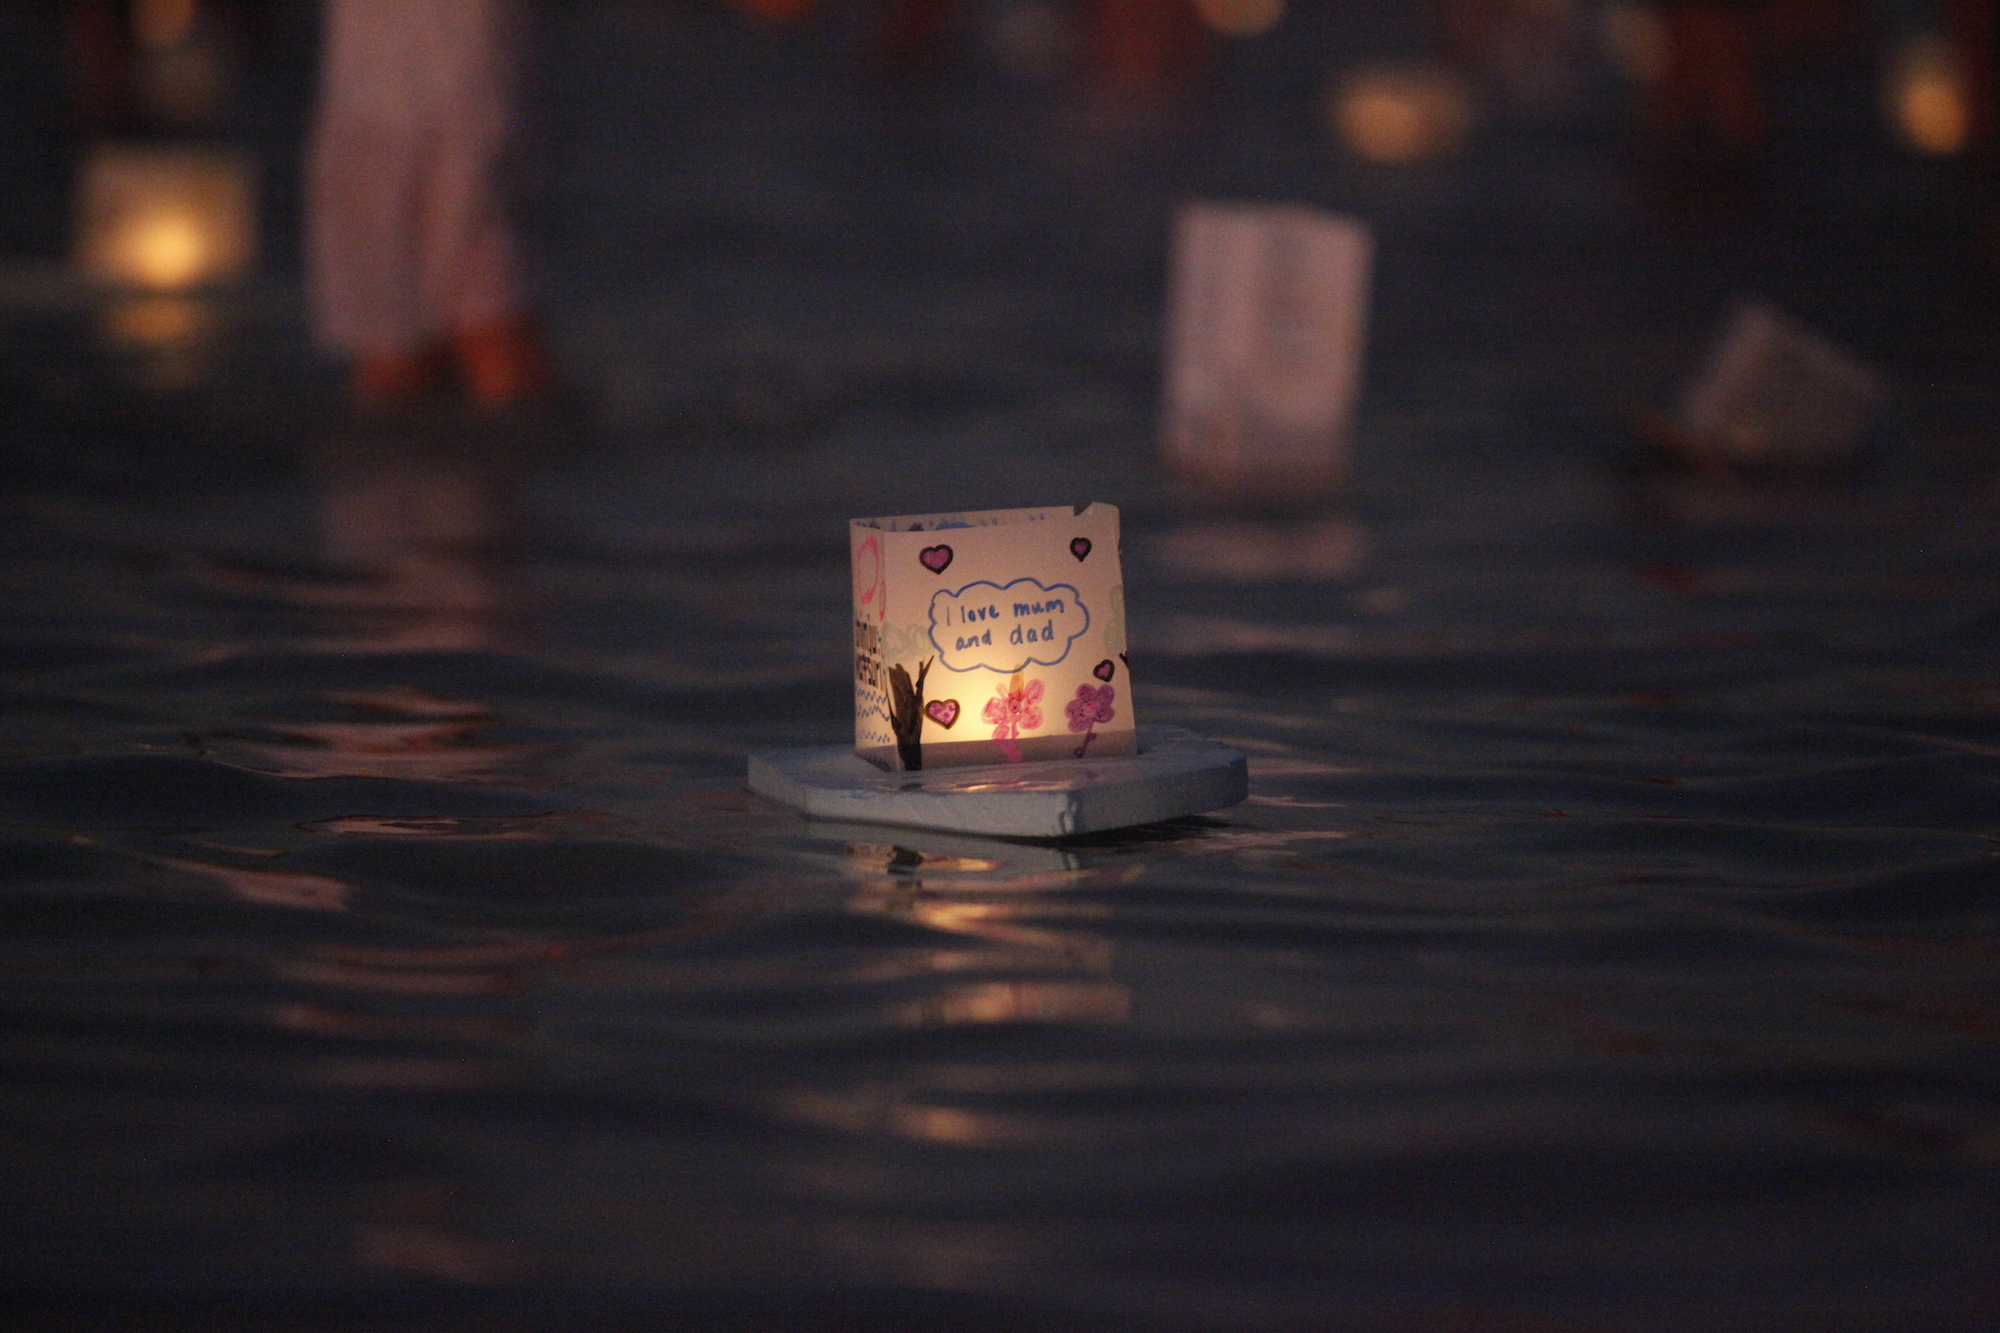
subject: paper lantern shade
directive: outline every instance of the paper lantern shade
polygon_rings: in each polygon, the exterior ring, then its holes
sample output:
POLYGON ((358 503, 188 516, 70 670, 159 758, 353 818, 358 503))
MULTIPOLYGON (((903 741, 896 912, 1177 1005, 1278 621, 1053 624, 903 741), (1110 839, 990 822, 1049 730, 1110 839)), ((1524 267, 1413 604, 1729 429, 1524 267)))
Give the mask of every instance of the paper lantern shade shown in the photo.
POLYGON ((253 263, 256 250, 256 174, 246 155, 220 148, 188 146, 105 145, 93 152, 83 166, 78 183, 76 258, 81 271, 92 280, 115 287, 171 292, 216 285, 240 277, 253 263))
POLYGON ((1094 503, 1078 513, 1067 506, 862 519, 851 522, 855 691, 855 753, 879 767, 895 771, 1134 755, 1136 742, 1131 689, 1127 674, 1118 510, 1094 503))

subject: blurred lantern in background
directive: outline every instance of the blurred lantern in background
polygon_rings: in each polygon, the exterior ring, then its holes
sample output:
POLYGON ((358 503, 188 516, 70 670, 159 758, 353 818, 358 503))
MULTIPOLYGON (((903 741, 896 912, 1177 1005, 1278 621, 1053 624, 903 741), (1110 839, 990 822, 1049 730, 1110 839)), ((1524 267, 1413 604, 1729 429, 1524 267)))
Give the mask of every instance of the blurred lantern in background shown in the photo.
POLYGON ((1858 454, 1887 397, 1887 384, 1876 370, 1813 330, 1763 300, 1742 300, 1724 325, 1700 374, 1685 388, 1678 426, 1688 460, 1712 467, 1763 469, 1809 469, 1845 465, 1858 454))
POLYGON ((1194 7, 1201 20, 1210 28, 1226 36, 1238 38, 1254 37, 1269 31, 1280 23, 1286 13, 1286 0, 1194 0, 1194 7))
POLYGON ((1972 107, 1964 67, 1953 45, 1941 35, 1926 32, 1907 41, 1893 56, 1886 71, 1883 93, 1886 114, 1901 141, 1914 151, 1937 156, 1952 156, 1965 150, 1972 131, 1972 107))
POLYGON ((245 274, 256 256, 255 171, 246 155, 215 146, 102 145, 90 154, 79 176, 76 251, 78 266, 87 278, 108 286, 157 292, 177 292, 224 283, 245 274))
POLYGON ((1669 35, 1658 10, 1652 5, 1631 0, 1620 0, 1604 7, 1599 18, 1599 45, 1607 63, 1623 77, 1633 83, 1643 85, 1656 83, 1667 75, 1670 59, 1669 35))
POLYGON ((1474 122, 1473 99, 1465 80, 1449 67, 1423 64, 1371 67, 1352 71, 1332 84, 1325 108, 1331 130, 1357 157, 1379 164, 1408 165, 1449 156, 1462 148, 1474 122))
POLYGON ((1351 431, 1366 341, 1374 239, 1366 223, 1303 206, 1193 202, 1182 206, 1175 221, 1169 283, 1161 444, 1167 464, 1194 492, 1218 500, 1291 505, 1323 502, 1337 495, 1347 480, 1351 431))
POLYGON ((76 263, 85 278, 109 290, 112 299, 102 308, 102 332, 111 345, 139 355, 131 369, 145 386, 162 392, 186 389, 206 375, 219 318, 210 291, 247 273, 256 255, 255 173, 246 155, 214 146, 100 145, 85 161, 78 180, 76 263))

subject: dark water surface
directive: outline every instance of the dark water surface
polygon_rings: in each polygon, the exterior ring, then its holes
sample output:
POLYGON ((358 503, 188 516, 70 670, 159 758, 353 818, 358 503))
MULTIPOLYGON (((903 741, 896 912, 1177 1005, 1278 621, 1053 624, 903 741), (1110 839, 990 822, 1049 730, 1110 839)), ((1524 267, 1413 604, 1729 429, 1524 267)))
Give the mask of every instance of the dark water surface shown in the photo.
MULTIPOLYGON (((1993 322, 1955 303, 1953 270, 1908 240, 1935 222, 1890 179, 1846 214, 1769 201, 1732 229, 1671 233, 1633 203, 1616 146, 1586 129, 1505 138, 1438 176, 1371 178, 1316 149, 1299 99, 1221 96, 1204 121, 1145 134, 981 89, 886 111, 786 46, 748 54, 718 19, 640 6, 578 7, 555 26, 554 330, 595 421, 588 433, 438 418, 359 428, 303 400, 269 437, 100 431, 112 463, 63 475, 62 413, 16 413, 9 444, 71 481, 15 487, 0 535, 0 1279, 32 1317, 145 1328, 791 1328, 1992 1329, 2000 1318, 2000 492, 1994 468, 1993 322), (845 531, 849 515, 1099 498, 1123 505, 1137 709, 1247 751, 1251 801, 1214 817, 1051 846, 811 824, 743 791, 745 752, 847 734, 845 531), (1149 457, 1165 207, 1185 192, 1312 198, 1369 212, 1382 228, 1381 294, 1354 504, 1332 517, 1219 526, 1170 498, 1149 457), (1899 397, 1868 472, 1849 487, 1777 490, 1618 480, 1615 401, 1671 386, 1734 290, 1784 299, 1888 367, 1899 397), (778 92, 702 102, 716 68, 778 92)), ((13 314, 12 366, 48 366, 33 319, 13 314)), ((1840 173, 1785 158, 1792 195, 1840 173)))

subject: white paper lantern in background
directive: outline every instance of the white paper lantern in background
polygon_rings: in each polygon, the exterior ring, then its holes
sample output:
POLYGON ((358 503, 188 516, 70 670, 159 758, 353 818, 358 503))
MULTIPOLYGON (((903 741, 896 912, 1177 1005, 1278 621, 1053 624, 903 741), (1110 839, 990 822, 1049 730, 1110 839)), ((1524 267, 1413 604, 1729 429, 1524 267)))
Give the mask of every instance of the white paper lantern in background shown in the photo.
POLYGON ((1460 150, 1473 127, 1473 98, 1464 78, 1445 66, 1414 64, 1364 68, 1348 73, 1331 87, 1325 109, 1332 131, 1357 156, 1373 163, 1405 165, 1446 157, 1460 150))
POLYGON ((1212 499, 1295 506, 1327 501, 1340 492, 1348 475, 1353 415, 1361 385, 1374 245, 1366 223, 1301 205, 1195 201, 1182 205, 1175 219, 1170 265, 1163 393, 1162 446, 1167 465, 1194 493, 1212 499))
POLYGON ((1907 41, 1890 61, 1884 87, 1885 111, 1900 139, 1909 148, 1928 155, 1949 156, 1963 152, 1971 133, 1971 109, 1964 70, 1952 43, 1936 33, 1924 33, 1907 41))
POLYGON ((85 161, 78 182, 76 257, 81 271, 92 280, 111 286, 162 292, 183 291, 223 283, 242 276, 254 261, 256 249, 256 182, 254 169, 247 155, 217 147, 130 145, 101 145, 85 161))
POLYGON ((1243 38, 1258 36, 1274 28, 1284 17, 1287 5, 1285 0, 1193 0, 1198 17, 1211 29, 1230 37, 1243 38))

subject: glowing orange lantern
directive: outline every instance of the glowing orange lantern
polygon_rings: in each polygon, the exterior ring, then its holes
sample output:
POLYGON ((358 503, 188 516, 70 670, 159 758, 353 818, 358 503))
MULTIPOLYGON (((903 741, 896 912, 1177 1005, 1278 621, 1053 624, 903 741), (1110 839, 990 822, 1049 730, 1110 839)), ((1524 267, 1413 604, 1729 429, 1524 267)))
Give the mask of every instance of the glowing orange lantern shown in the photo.
POLYGON ((175 292, 219 284, 241 276, 255 260, 255 171, 244 155, 225 149, 195 146, 106 145, 96 150, 85 163, 79 179, 76 260, 84 275, 105 285, 159 292, 175 292))
POLYGON ((1384 164, 1410 164, 1447 156, 1461 148, 1473 123, 1472 99, 1463 79, 1444 67, 1409 65, 1362 69, 1351 74, 1332 88, 1326 111, 1334 133, 1358 156, 1367 161, 1384 164))
POLYGON ((1949 157, 1963 151, 1971 135, 1972 113, 1965 72, 1952 44, 1937 34, 1923 34, 1907 42, 1890 64, 1884 88, 1885 111, 1903 143, 1920 153, 1949 157))

